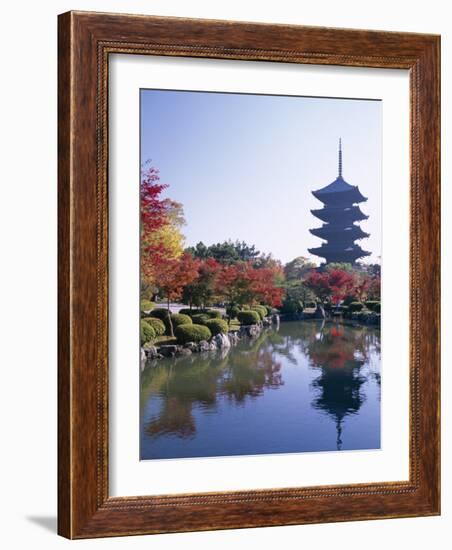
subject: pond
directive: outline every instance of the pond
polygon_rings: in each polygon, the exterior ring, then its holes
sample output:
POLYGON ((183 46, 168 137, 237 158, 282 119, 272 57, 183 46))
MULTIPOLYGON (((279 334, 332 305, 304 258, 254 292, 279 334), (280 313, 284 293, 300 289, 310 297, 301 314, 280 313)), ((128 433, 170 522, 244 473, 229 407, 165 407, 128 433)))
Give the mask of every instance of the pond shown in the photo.
POLYGON ((141 459, 180 458, 367 449, 380 449, 380 331, 376 329, 310 321, 280 323, 279 329, 268 329, 255 339, 243 339, 226 353, 219 351, 158 360, 154 366, 146 368, 141 374, 140 417, 141 459))

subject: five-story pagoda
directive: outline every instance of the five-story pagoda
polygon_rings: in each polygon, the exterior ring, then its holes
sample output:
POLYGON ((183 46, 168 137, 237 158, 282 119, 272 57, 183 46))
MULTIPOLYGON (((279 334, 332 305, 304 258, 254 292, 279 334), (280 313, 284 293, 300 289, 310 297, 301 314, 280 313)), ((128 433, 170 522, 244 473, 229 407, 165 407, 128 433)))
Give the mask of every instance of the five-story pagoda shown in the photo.
POLYGON ((361 257, 369 256, 370 252, 365 251, 354 241, 369 237, 369 234, 365 232, 355 223, 369 218, 360 209, 358 204, 368 200, 360 192, 357 186, 352 186, 342 178, 342 153, 341 140, 339 140, 339 161, 338 176, 335 181, 323 188, 311 193, 324 204, 323 209, 311 210, 314 216, 325 222, 321 227, 309 230, 312 234, 326 240, 320 247, 308 249, 310 253, 325 259, 326 263, 337 262, 345 262, 353 264, 361 257))

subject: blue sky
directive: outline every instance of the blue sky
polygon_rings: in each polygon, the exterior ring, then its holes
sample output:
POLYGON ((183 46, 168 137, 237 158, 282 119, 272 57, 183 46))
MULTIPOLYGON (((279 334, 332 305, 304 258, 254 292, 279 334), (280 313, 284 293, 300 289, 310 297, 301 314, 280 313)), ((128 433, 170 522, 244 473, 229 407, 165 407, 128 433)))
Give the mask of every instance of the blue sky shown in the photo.
MULTIPOLYGON (((309 256, 307 248, 320 245, 322 241, 309 233, 309 228, 321 226, 321 222, 312 216, 310 209, 323 206, 310 193, 332 182, 337 176, 338 138, 342 137, 344 179, 358 188, 369 200, 360 207, 370 218, 360 226, 372 236, 360 242, 361 246, 373 254, 366 261, 379 261, 381 246, 381 101, 343 99, 152 90, 141 90, 141 162, 152 159, 152 164, 160 170, 161 181, 169 185, 165 195, 183 204, 187 224, 183 229, 188 247, 202 240, 207 245, 230 239, 244 240, 285 263, 298 256, 309 256)), ((311 257, 320 263, 321 258, 311 257)))

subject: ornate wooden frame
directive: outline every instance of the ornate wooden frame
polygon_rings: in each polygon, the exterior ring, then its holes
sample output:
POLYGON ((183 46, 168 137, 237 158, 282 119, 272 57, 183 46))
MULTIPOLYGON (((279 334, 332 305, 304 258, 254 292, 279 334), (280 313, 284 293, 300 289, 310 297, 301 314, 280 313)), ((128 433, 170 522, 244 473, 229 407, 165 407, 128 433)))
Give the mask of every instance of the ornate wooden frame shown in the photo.
POLYGON ((440 509, 439 355, 440 173, 440 36, 280 25, 81 12, 69 12, 59 16, 59 102, 58 107, 59 253, 58 386, 59 411, 58 532, 65 537, 75 538, 248 527, 416 516, 437 515, 440 509), (108 133, 107 118, 108 60, 111 53, 180 56, 406 69, 410 72, 411 131, 410 326, 410 481, 368 484, 140 497, 108 497, 108 188, 107 157, 108 133))

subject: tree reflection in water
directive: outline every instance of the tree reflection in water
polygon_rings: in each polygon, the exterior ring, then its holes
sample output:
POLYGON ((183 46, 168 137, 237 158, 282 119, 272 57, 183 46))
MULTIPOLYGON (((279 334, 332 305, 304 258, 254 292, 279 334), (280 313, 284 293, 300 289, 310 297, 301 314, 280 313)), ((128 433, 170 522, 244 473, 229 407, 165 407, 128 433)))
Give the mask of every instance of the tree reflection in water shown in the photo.
POLYGON ((263 394, 265 389, 274 389, 283 384, 281 373, 281 363, 275 360, 272 344, 271 332, 263 332, 257 339, 240 342, 234 349, 234 353, 230 354, 219 351, 194 354, 188 358, 183 356, 178 358, 162 360, 160 364, 143 372, 141 382, 142 393, 140 402, 143 406, 151 395, 160 399, 161 405, 159 412, 144 427, 146 433, 151 436, 170 434, 185 438, 193 437, 197 431, 192 412, 194 406, 198 406, 205 412, 215 412, 219 398, 223 396, 239 405, 243 405, 247 398, 256 398, 263 394))
POLYGON ((242 340, 227 353, 218 351, 160 360, 141 373, 141 428, 143 451, 142 458, 182 456, 213 456, 217 454, 248 454, 266 452, 299 452, 303 450, 318 450, 379 448, 380 336, 375 329, 306 321, 282 323, 279 330, 269 329, 253 340, 242 340), (324 415, 333 420, 336 434, 331 438, 331 424, 322 422, 318 415, 324 415), (348 424, 346 418, 359 418, 359 424, 348 424), (160 443, 156 451, 152 444, 158 439, 160 443), (342 432, 347 425, 347 440, 342 432))

